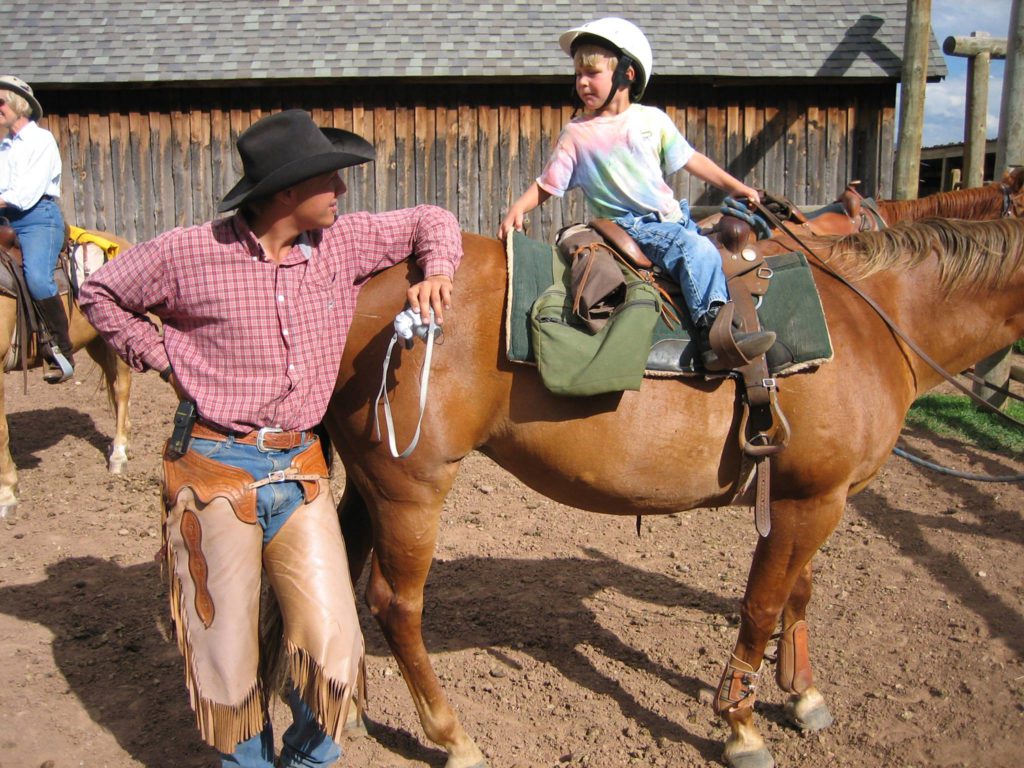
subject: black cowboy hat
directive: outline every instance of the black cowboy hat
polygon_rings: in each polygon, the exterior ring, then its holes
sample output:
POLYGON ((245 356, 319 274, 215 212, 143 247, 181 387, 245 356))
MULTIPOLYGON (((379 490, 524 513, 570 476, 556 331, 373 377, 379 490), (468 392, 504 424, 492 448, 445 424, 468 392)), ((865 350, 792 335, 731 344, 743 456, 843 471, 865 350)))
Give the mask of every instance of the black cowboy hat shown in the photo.
POLYGON ((5 75, 0 78, 0 90, 6 90, 16 94, 24 98, 29 103, 31 110, 31 119, 37 121, 41 119, 43 115, 43 110, 40 103, 34 95, 31 87, 24 81, 12 75, 5 75))
POLYGON ((223 212, 236 208, 247 201, 266 197, 303 181, 331 171, 360 164, 375 159, 375 151, 371 144, 354 133, 335 128, 318 128, 305 110, 293 109, 266 116, 255 123, 239 136, 237 146, 243 165, 244 176, 221 201, 217 211, 223 212))

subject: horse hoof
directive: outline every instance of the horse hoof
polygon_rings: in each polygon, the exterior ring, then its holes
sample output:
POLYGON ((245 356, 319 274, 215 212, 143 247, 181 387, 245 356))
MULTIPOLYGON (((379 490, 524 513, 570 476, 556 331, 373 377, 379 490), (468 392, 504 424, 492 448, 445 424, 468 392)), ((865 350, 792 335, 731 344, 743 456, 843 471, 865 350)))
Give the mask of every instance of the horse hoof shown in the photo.
POLYGON ((123 474, 128 462, 127 455, 123 449, 119 451, 111 450, 108 456, 108 473, 118 475, 123 474))
POLYGON ((17 505, 17 501, 13 503, 0 505, 0 519, 3 519, 7 517, 9 513, 13 513, 16 509, 17 505))
POLYGON ((731 754, 726 754, 724 758, 727 765, 731 768, 774 768, 775 764, 773 757, 767 748, 762 748, 754 751, 731 754))
POLYGON ((802 731, 812 732, 822 730, 832 724, 833 717, 823 698, 819 692, 812 688, 799 697, 790 699, 786 704, 786 712, 791 721, 802 731))
POLYGON ((456 763, 453 763, 453 759, 449 758, 445 765, 445 768, 488 768, 486 760, 481 760, 469 766, 461 766, 456 763))
POLYGON ((361 717, 347 721, 343 728, 342 735, 349 739, 356 739, 363 738, 368 736, 368 730, 365 719, 361 717))

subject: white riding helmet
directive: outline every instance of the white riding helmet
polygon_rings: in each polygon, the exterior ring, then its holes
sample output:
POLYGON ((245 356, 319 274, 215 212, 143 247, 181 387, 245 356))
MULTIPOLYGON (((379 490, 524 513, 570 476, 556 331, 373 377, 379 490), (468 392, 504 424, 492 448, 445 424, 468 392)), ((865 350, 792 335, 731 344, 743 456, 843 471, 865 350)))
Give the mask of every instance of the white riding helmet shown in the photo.
POLYGON ((648 40, 642 31, 630 21, 616 17, 605 17, 585 24, 567 31, 560 36, 559 41, 561 48, 571 56, 579 38, 591 37, 607 43, 613 48, 628 56, 638 71, 631 94, 633 100, 637 101, 642 97, 651 76, 653 64, 653 54, 648 40))

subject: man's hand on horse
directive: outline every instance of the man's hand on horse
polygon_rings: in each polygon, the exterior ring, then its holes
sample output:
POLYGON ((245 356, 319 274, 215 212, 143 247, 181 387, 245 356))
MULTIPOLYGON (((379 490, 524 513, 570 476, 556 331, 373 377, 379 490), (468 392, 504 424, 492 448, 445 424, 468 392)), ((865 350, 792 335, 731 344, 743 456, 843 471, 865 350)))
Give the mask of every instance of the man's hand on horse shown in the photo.
POLYGON ((428 324, 430 320, 430 309, 434 310, 434 320, 437 325, 443 325, 443 311, 451 308, 451 302, 452 280, 446 276, 440 275, 434 275, 426 278, 421 282, 410 287, 407 294, 408 303, 412 310, 419 313, 423 324, 428 324))

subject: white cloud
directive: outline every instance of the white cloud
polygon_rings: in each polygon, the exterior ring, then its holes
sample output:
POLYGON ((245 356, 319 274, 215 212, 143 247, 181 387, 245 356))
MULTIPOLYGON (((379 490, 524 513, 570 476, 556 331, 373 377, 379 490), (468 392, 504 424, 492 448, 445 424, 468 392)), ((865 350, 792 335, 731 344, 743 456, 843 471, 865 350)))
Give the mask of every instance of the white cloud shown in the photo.
MULTIPOLYGON (((962 58, 945 56, 949 74, 944 81, 927 85, 924 114, 923 146, 962 142, 963 138, 967 91, 966 60, 962 58)), ((932 31, 939 45, 949 36, 966 36, 974 32, 985 32, 993 37, 1006 38, 1009 27, 1010 2, 1006 0, 973 0, 969 4, 959 0, 935 0, 932 6, 932 31)), ((995 138, 998 130, 1004 62, 992 61, 989 81, 987 138, 995 138)))

